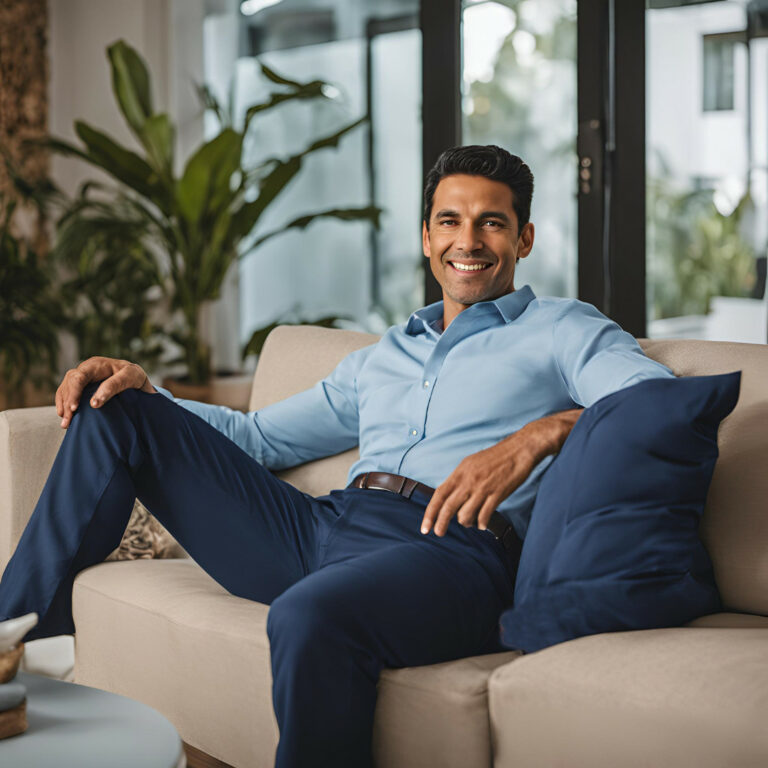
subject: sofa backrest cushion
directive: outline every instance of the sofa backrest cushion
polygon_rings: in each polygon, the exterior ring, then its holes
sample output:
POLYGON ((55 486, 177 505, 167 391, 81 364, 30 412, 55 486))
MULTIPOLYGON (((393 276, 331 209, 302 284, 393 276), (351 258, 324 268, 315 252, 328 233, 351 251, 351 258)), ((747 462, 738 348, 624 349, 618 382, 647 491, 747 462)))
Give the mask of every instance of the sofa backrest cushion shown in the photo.
POLYGON ((501 615, 502 642, 510 648, 531 652, 574 638, 597 633, 679 626, 721 609, 710 558, 697 532, 718 453, 717 432, 721 420, 734 409, 739 394, 739 372, 715 376, 649 379, 606 396, 584 411, 540 484, 524 542, 512 607, 501 615))
MULTIPOLYGON (((713 562, 717 582, 725 607, 731 610, 768 615, 768 454, 768 345, 688 340, 638 340, 648 356, 668 366, 678 376, 710 375, 742 370, 740 396, 736 408, 722 423, 718 434, 719 456, 710 487, 700 533, 713 562)), ((262 351, 252 387, 250 409, 254 410, 308 388, 329 373, 347 353, 376 341, 378 336, 351 331, 310 326, 280 326, 270 334, 262 351)), ((281 476, 305 492, 319 496, 344 485, 348 469, 357 457, 357 450, 353 450, 282 472, 281 476)))
POLYGON ((718 587, 726 610, 768 615, 768 345, 692 340, 640 340, 640 344, 648 356, 668 366, 678 377, 716 374, 742 370, 739 400, 735 409, 722 423, 718 435, 719 456, 710 487, 700 533, 713 562, 718 587))
MULTIPOLYGON (((353 351, 376 342, 379 336, 359 332, 310 326, 278 326, 269 335, 260 354, 251 392, 249 410, 257 410, 309 388, 329 374, 344 357, 353 351)), ((301 490, 314 496, 326 495, 330 490, 345 487, 349 468, 360 456, 356 448, 340 454, 304 464, 278 473, 280 477, 301 490)))

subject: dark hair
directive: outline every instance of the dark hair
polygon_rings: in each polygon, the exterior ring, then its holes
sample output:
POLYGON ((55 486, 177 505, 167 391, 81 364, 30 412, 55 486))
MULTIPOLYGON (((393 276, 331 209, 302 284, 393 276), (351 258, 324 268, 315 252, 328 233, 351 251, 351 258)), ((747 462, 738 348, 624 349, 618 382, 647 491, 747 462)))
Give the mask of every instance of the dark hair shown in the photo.
POLYGON ((424 222, 429 226, 434 194, 440 180, 446 176, 458 174, 478 175, 507 184, 513 192, 513 207, 518 220, 518 233, 529 220, 534 181, 530 168, 521 158, 495 145, 469 145, 450 148, 441 154, 427 175, 424 192, 424 222))

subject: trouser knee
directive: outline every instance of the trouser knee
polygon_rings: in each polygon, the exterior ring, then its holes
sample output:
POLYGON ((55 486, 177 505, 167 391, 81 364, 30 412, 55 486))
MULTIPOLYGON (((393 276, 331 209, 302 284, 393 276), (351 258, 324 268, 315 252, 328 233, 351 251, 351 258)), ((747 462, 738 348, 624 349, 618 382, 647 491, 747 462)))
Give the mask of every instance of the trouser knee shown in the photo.
POLYGON ((110 414, 116 409, 120 409, 130 416, 133 409, 137 402, 138 390, 131 388, 122 391, 114 395, 98 407, 94 408, 91 404, 91 400, 103 380, 87 383, 81 395, 75 416, 88 416, 99 413, 106 414, 110 414))
POLYGON ((71 439, 76 438, 76 444, 88 450, 116 452, 132 465, 140 463, 141 453, 139 446, 141 439, 137 440, 140 430, 140 420, 136 418, 135 411, 138 401, 138 390, 132 388, 118 393, 96 408, 91 405, 91 399, 102 381, 98 381, 87 384, 81 395, 77 410, 67 432, 72 432, 71 439))
MULTIPOLYGON (((88 383, 83 390, 80 400, 80 408, 84 405, 90 405, 90 401, 93 396, 99 387, 106 378, 88 383)), ((133 401, 137 396, 138 390, 134 388, 128 388, 114 395, 100 407, 107 405, 112 401, 118 400, 133 401)))
POLYGON ((331 600, 323 600, 321 596, 314 596, 304 593, 298 595, 288 591, 274 600, 267 614, 267 632, 271 645, 280 647, 281 652, 301 656, 322 646, 327 650, 329 646, 336 645, 343 648, 346 644, 345 639, 353 632, 349 619, 331 600))

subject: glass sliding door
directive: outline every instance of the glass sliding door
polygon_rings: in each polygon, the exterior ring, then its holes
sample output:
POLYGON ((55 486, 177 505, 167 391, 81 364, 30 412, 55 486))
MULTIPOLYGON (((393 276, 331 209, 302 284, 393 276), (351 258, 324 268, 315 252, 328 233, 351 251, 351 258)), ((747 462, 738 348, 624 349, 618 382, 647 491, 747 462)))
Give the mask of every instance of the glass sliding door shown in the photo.
POLYGON ((418 24, 419 0, 332 0, 322 3, 312 0, 249 0, 214 4, 206 18, 205 50, 206 78, 222 100, 231 92, 236 123, 242 124, 248 106, 268 100, 277 87, 261 74, 259 61, 287 78, 303 82, 320 79, 329 83, 324 100, 290 101, 255 117, 246 143, 250 166, 274 157, 286 159, 364 115, 370 119, 340 139, 337 148, 322 149, 303 158, 301 171, 278 196, 257 225, 253 238, 278 229, 296 218, 315 211, 376 205, 383 209, 379 233, 367 222, 321 218, 304 229, 291 229, 245 255, 239 266, 239 336, 243 344, 254 330, 277 320, 310 320, 329 315, 347 318, 350 326, 377 331, 402 320, 423 303, 423 277, 420 239, 421 149, 421 40, 418 24))
POLYGON ((531 217, 535 227, 535 244, 530 256, 517 267, 516 287, 529 283, 538 295, 577 296, 577 154, 576 0, 506 0, 502 2, 464 0, 462 10, 462 43, 463 65, 462 116, 463 144, 496 144, 523 158, 531 168, 535 178, 531 217))
POLYGON ((646 155, 648 336, 653 337, 681 337, 765 343, 766 339, 765 261, 768 220, 768 191, 766 185, 768 148, 768 26, 756 10, 758 4, 732 0, 694 4, 656 0, 646 3, 646 155))

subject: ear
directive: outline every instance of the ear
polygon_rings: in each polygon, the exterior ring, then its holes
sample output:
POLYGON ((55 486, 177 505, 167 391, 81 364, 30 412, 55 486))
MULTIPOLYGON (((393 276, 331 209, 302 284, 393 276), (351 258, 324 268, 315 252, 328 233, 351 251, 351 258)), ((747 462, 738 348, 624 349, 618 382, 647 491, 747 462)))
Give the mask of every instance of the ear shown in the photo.
POLYGON ((429 240, 429 235, 426 223, 427 222, 423 221, 422 234, 422 244, 424 256, 429 259, 431 256, 431 248, 429 240))
POLYGON ((519 237, 519 245, 517 253, 517 258, 520 259, 528 256, 533 246, 535 234, 535 229, 533 223, 529 222, 524 225, 519 237))

